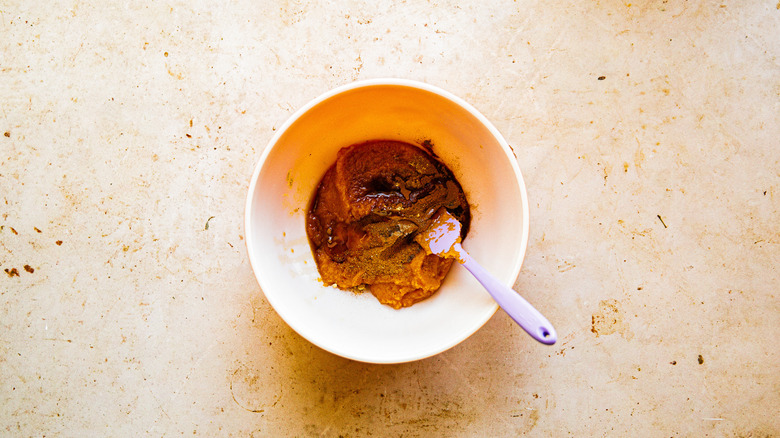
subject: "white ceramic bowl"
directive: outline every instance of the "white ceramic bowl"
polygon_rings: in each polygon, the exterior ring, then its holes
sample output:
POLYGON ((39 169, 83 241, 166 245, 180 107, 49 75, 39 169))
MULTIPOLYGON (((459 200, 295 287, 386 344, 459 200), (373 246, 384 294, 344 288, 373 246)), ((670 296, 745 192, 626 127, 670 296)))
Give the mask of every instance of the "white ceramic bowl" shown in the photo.
POLYGON ((397 363, 421 359, 444 351, 464 340, 486 323, 498 307, 480 284, 461 266, 455 263, 438 292, 429 299, 398 311, 381 304, 370 293, 356 294, 324 286, 320 280, 305 231, 305 216, 309 201, 326 169, 334 162, 339 149, 356 143, 378 139, 398 140, 416 144, 429 140, 436 155, 452 170, 464 189, 472 209, 471 229, 463 244, 473 257, 505 284, 511 286, 518 276, 526 249, 528 234, 528 207, 525 186, 513 152, 495 127, 472 106, 452 94, 424 83, 395 79, 379 79, 352 83, 327 92, 296 112, 278 131, 264 151, 251 179, 246 206, 246 241, 250 262, 267 300, 292 329, 317 346, 343 357, 371 363, 397 363))

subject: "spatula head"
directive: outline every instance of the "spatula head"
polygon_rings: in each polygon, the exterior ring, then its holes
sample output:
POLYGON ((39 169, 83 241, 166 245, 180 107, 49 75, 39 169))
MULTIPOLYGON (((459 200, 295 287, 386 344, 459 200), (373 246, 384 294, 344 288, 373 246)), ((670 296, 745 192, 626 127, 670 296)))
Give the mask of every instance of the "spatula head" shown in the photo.
POLYGON ((461 223, 445 209, 441 208, 437 213, 433 222, 428 229, 420 233, 415 237, 415 241, 421 245, 428 253, 435 254, 447 258, 452 258, 461 259, 453 245, 461 241, 461 223))

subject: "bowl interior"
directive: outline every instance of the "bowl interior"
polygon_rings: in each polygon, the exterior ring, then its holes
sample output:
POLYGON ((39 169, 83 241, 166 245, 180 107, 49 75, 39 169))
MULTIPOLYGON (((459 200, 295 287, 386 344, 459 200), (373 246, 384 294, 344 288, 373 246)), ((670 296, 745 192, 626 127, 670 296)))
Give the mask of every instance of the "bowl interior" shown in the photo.
POLYGON ((472 225, 464 245, 471 255, 499 279, 509 285, 517 279, 525 250, 528 232, 526 194, 516 161, 498 132, 475 110, 457 98, 435 88, 420 84, 379 82, 345 87, 318 98, 293 116, 270 143, 255 172, 247 201, 247 245, 251 263, 266 298, 282 318, 298 333, 319 347, 348 358, 373 363, 398 363, 422 358, 441 352, 462 341, 484 324, 497 309, 497 305, 464 268, 456 263, 436 295, 409 308, 398 310, 382 305, 369 293, 358 294, 322 286, 305 232, 305 214, 311 197, 325 171, 335 161, 337 150, 355 143, 377 139, 399 140, 419 145, 426 141, 432 143, 434 153, 452 170, 464 189, 472 209, 472 225))

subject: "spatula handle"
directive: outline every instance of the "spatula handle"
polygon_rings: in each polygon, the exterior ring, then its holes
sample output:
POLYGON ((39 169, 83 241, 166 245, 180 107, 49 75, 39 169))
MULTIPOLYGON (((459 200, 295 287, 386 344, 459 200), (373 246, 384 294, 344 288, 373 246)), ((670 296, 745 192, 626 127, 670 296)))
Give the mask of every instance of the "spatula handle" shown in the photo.
POLYGON ((545 317, 517 292, 501 283, 480 265, 460 246, 457 242, 454 249, 459 253, 461 262, 466 268, 485 288, 504 311, 532 337, 543 344, 552 345, 557 341, 557 334, 553 326, 545 317))

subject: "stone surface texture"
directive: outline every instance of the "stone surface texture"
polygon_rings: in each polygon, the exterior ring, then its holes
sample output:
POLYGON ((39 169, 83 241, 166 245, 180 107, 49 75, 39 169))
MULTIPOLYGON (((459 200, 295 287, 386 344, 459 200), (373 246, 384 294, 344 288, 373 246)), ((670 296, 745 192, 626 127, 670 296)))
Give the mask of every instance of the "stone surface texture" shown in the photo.
POLYGON ((737 437, 780 436, 780 7, 777 1, 436 1, 86 1, 29 2, 10 0, 0 7, 0 436, 720 436, 737 437), (554 322, 561 340, 551 348, 535 343, 501 311, 470 339, 440 355, 403 365, 374 365, 349 361, 316 348, 291 330, 267 303, 247 261, 243 225, 245 196, 253 168, 275 131, 297 108, 334 86, 375 77, 409 78, 435 84, 469 101, 497 126, 514 150, 527 183, 531 209, 531 241, 516 287, 554 322))

